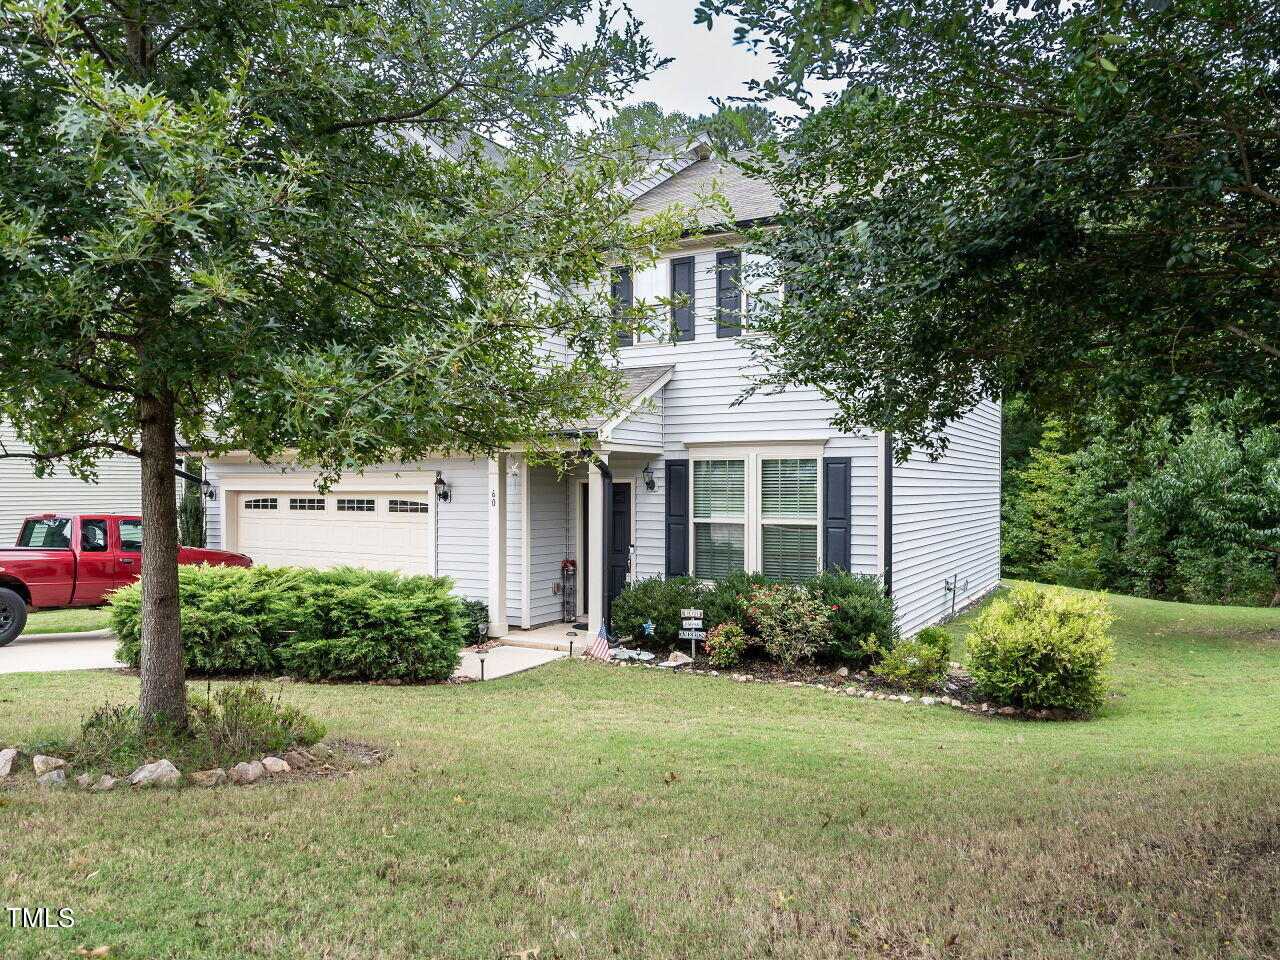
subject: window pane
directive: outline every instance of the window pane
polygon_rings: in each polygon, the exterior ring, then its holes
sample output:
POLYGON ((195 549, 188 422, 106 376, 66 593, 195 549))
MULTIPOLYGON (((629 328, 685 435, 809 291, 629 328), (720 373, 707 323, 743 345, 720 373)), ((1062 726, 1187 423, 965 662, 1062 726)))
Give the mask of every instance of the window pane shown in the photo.
POLYGON ((743 517, 745 501, 744 488, 745 475, 744 460, 696 460, 694 464, 693 480, 694 492, 694 516, 707 518, 718 517, 743 517))
POLYGON ((817 573, 817 526, 775 525, 763 525, 763 572, 766 576, 785 579, 799 579, 811 576, 817 573))
POLYGON ((321 511, 325 510, 326 503, 323 498, 300 497, 302 498, 289 498, 289 510, 300 510, 321 511))
POLYGON ((81 523, 81 550, 85 552, 102 552, 108 549, 107 537, 107 522, 103 519, 84 519, 81 523))
POLYGON ((244 503, 245 509, 266 509, 273 510, 277 509, 277 498, 270 497, 268 498, 256 498, 248 500, 244 503))
POLYGON ((71 519, 64 517, 26 520, 22 528, 17 545, 24 547, 67 548, 71 547, 70 538, 71 519))
POLYGON ((375 512, 375 500, 370 498, 337 498, 337 510, 340 512, 375 512))
POLYGON ((389 512, 394 513, 427 513, 429 510, 429 503, 424 501, 420 501, 400 499, 391 499, 389 502, 389 512))
POLYGON ((816 518, 818 510, 818 470, 817 461, 813 459, 767 459, 761 461, 762 473, 761 505, 762 515, 767 518, 790 518, 803 519, 816 518))
POLYGON ((742 524, 697 523, 695 527, 695 576, 705 579, 716 579, 744 570, 744 529, 742 524))
POLYGON ((139 520, 121 520, 119 524, 119 531, 121 550, 132 552, 140 552, 142 548, 142 526, 139 520))

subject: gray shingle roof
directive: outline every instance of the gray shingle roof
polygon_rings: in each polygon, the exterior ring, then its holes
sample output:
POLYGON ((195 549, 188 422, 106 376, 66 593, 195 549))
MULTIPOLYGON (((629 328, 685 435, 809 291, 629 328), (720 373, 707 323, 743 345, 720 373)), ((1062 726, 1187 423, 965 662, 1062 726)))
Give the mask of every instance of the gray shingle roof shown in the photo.
POLYGON ((623 368, 616 371, 625 382, 618 396, 618 401, 614 409, 566 427, 565 433, 594 433, 625 409, 638 397, 673 371, 674 364, 623 368))
POLYGON ((705 195, 718 193, 726 199, 732 209, 732 223, 777 215, 781 204, 767 183, 749 176, 731 161, 749 156, 748 152, 736 152, 725 158, 715 155, 695 162, 653 188, 637 199, 634 209, 635 214, 642 215, 664 209, 674 204, 679 204, 698 210, 698 224, 708 227, 724 225, 724 212, 719 206, 706 204, 705 195))

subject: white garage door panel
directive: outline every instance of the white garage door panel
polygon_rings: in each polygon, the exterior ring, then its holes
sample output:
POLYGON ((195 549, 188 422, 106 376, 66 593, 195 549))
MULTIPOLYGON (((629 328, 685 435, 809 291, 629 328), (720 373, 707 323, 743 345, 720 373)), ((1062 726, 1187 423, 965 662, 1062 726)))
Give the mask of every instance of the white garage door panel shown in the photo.
POLYGON ((337 511, 337 496, 320 497, 313 491, 260 491, 239 493, 237 549, 251 557, 256 564, 272 566, 295 565, 326 569, 346 565, 413 574, 434 573, 432 513, 391 513, 387 506, 391 499, 430 503, 429 495, 400 492, 345 494, 375 501, 375 511, 337 511), (290 496, 325 501, 325 510, 291 510, 289 506, 290 496), (245 503, 271 497, 278 503, 275 510, 247 509, 245 503))

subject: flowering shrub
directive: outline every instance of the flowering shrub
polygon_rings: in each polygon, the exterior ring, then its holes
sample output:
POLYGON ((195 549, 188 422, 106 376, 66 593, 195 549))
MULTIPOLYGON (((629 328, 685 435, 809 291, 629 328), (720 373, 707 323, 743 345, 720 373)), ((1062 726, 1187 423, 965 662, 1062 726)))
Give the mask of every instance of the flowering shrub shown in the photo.
POLYGON ((934 643, 915 638, 898 640, 883 655, 880 662, 871 667, 871 672, 880 677, 887 683, 901 689, 935 689, 946 679, 949 652, 934 643))
POLYGON ((708 655, 709 662, 716 667, 729 667, 739 662, 748 643, 747 635, 738 623, 726 622, 713 627, 708 633, 703 643, 704 649, 708 655))
POLYGON ((830 641, 830 606, 823 597, 804 586, 777 583, 753 587, 748 596, 746 615, 749 623, 770 656, 787 665, 812 658, 817 651, 830 641))

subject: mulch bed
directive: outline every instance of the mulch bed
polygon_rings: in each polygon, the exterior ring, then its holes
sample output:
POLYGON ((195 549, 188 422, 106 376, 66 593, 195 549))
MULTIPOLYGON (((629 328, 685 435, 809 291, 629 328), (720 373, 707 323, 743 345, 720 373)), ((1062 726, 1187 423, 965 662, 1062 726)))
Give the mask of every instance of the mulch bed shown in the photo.
MULTIPOLYGON (((903 690, 866 671, 856 671, 841 675, 839 665, 809 662, 789 666, 757 656, 746 657, 733 667, 713 667, 703 651, 699 650, 693 662, 667 671, 723 676, 739 682, 756 682, 816 688, 839 694, 867 697, 883 700, 921 700, 971 712, 1021 719, 1057 720, 1068 719, 1086 719, 1085 715, 1071 714, 1064 711, 1026 709, 991 703, 976 693, 974 680, 958 665, 953 665, 944 684, 935 689, 903 690)), ((653 668, 668 657, 668 649, 655 644, 623 644, 628 649, 646 650, 656 655, 655 659, 646 663, 633 660, 611 661, 611 665, 653 668)))

